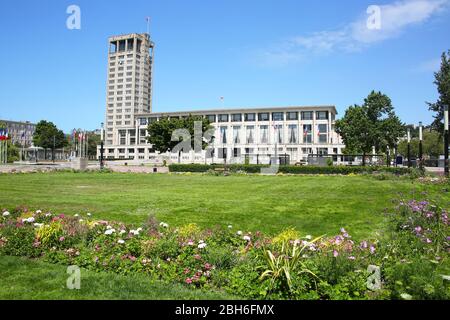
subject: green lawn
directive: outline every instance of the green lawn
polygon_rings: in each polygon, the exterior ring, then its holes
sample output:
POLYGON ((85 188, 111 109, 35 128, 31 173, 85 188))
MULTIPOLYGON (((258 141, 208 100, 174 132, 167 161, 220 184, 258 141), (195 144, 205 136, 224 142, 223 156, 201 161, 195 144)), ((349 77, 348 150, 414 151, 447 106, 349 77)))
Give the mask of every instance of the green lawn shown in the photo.
POLYGON ((0 175, 0 207, 11 208, 20 205, 25 205, 32 209, 50 210, 54 213, 81 214, 92 213, 94 218, 115 220, 136 223, 144 222, 150 214, 155 214, 158 219, 173 225, 196 223, 203 227, 232 224, 235 229, 255 231, 259 230, 273 234, 287 227, 292 226, 305 233, 315 235, 338 233, 340 227, 346 227, 356 238, 369 237, 383 226, 383 209, 392 207, 392 199, 397 198, 400 191, 407 194, 424 191, 438 193, 439 187, 422 185, 406 180, 392 180, 380 181, 369 177, 359 176, 224 176, 150 174, 52 173, 0 175))
POLYGON ((136 275, 124 276, 105 272, 97 273, 81 269, 80 290, 71 290, 67 288, 66 283, 69 276, 66 272, 67 267, 45 263, 41 261, 15 257, 2 257, 0 259, 0 299, 16 300, 25 299, 49 299, 53 300, 60 299, 87 299, 91 300, 100 299, 118 299, 123 300, 127 299, 138 300, 163 300, 167 299, 174 300, 183 299, 196 300, 207 299, 211 300, 224 299, 233 299, 234 297, 221 292, 189 289, 183 285, 175 284, 165 284, 161 282, 150 282, 149 278, 143 275, 136 275))

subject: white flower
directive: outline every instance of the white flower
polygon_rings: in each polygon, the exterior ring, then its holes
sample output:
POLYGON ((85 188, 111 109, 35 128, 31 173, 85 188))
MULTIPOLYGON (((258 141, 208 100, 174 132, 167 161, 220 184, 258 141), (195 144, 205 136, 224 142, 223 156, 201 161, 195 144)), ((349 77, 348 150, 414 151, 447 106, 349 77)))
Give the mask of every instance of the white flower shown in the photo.
POLYGON ((130 233, 134 235, 135 236, 139 235, 140 232, 138 228, 137 230, 130 230, 130 233))
POLYGON ((79 221, 80 223, 84 221, 83 219, 79 219, 79 221))
POLYGON ((79 217, 79 214, 75 214, 74 217, 79 217))
POLYGON ((41 210, 37 210, 36 213, 37 214, 43 213, 42 212, 41 210))
POLYGON ((107 230, 106 230, 104 234, 106 235, 110 235, 115 232, 115 229, 109 229, 107 230))
POLYGON ((305 235, 305 239, 310 240, 312 239, 312 236, 311 235, 307 235, 306 237, 305 235))
POLYGON ((161 221, 160 226, 164 228, 168 228, 170 226, 166 223, 162 222, 161 221))
POLYGON ((31 218, 23 219, 22 218, 22 222, 26 222, 33 223, 35 221, 34 217, 29 217, 31 218))
POLYGON ((45 217, 49 217, 53 215, 51 213, 47 213, 46 212, 45 217))
POLYGON ((140 226, 137 230, 139 232, 143 230, 140 226))
POLYGON ((237 235, 242 235, 242 231, 237 231, 237 235))
POLYGON ((407 300, 411 300, 412 298, 412 296, 406 293, 403 293, 400 295, 402 299, 407 300))
POLYGON ((207 245, 207 244, 203 242, 204 243, 200 243, 198 246, 199 249, 204 249, 207 245))
POLYGON ((228 228, 231 229, 232 229, 232 225, 228 225, 228 228))
POLYGON ((244 240, 248 242, 252 239, 248 236, 244 236, 243 239, 244 240))
POLYGON ((187 245, 192 246, 194 245, 194 242, 191 240, 187 242, 187 245))
POLYGON ((87 213, 87 216, 91 216, 91 213, 87 213))
POLYGON ((112 229, 112 227, 108 225, 106 228, 107 229, 112 229))
POLYGON ((119 231, 120 236, 121 235, 127 232, 126 231, 126 230, 123 229, 119 231))
POLYGON ((34 223, 34 226, 38 228, 42 227, 44 225, 41 223, 34 223))
POLYGON ((205 243, 204 242, 204 240, 199 240, 199 244, 205 243))
POLYGON ((118 241, 119 244, 123 244, 126 242, 124 240, 120 239, 118 241))
POLYGON ((5 217, 10 215, 11 214, 7 211, 5 211, 5 213, 4 211, 2 215, 5 217))

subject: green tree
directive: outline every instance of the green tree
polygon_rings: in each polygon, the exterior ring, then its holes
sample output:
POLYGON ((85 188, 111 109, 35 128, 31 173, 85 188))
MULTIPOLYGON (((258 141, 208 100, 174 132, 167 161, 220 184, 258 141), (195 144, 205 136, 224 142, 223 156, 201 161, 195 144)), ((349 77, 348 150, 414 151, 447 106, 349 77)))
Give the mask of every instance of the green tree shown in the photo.
POLYGON ((97 146, 100 145, 101 139, 101 138, 100 134, 96 134, 95 132, 89 132, 88 135, 88 155, 91 156, 96 156, 97 152, 97 146))
POLYGON ((404 125, 395 113, 390 98, 380 92, 372 91, 364 101, 362 106, 357 105, 351 106, 347 109, 343 118, 336 121, 336 132, 342 137, 343 141, 346 146, 345 151, 347 154, 352 153, 363 153, 363 166, 365 162, 366 155, 371 153, 373 146, 377 153, 386 151, 386 147, 394 148, 399 138, 404 135, 405 129, 404 125))
POLYGON ((435 78, 434 84, 436 85, 438 90, 439 96, 438 100, 434 103, 427 102, 430 111, 432 111, 435 113, 434 118, 435 119, 432 124, 432 128, 443 134, 444 128, 443 122, 445 105, 450 108, 450 51, 449 49, 448 54, 442 53, 440 70, 434 74, 435 78))
MULTIPOLYGON (((423 150, 423 156, 426 158, 438 158, 444 148, 442 139, 439 132, 435 130, 424 130, 423 135, 423 140, 422 144, 423 150)), ((419 140, 418 136, 411 139, 411 157, 419 157, 419 140)), ((406 158, 407 154, 407 140, 404 140, 399 143, 398 148, 398 153, 406 158)))
POLYGON ((45 156, 46 158, 47 149, 52 149, 52 159, 54 154, 54 149, 63 147, 67 145, 67 140, 62 130, 59 130, 56 125, 51 122, 46 121, 42 119, 37 125, 33 137, 33 144, 36 146, 41 147, 45 149, 45 156))
POLYGON ((180 129, 185 129, 189 132, 191 140, 191 148, 194 148, 195 139, 199 139, 198 143, 204 149, 207 147, 208 143, 202 139, 205 132, 213 127, 210 126, 209 120, 200 116, 194 116, 190 115, 187 117, 182 119, 174 118, 164 117, 155 122, 150 123, 147 130, 149 135, 147 138, 148 142, 152 144, 154 149, 162 153, 172 150, 181 142, 179 141, 172 141, 172 135, 175 130, 180 129), (202 125, 202 137, 194 137, 194 121, 201 121, 202 125))

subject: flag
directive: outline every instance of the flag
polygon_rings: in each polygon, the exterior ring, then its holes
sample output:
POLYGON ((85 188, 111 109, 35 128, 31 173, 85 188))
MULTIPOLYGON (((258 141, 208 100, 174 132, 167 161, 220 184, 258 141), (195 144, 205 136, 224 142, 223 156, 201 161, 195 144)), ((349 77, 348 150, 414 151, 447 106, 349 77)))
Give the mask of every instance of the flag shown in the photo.
POLYGON ((25 131, 23 131, 21 135, 21 138, 24 139, 25 137, 25 131))

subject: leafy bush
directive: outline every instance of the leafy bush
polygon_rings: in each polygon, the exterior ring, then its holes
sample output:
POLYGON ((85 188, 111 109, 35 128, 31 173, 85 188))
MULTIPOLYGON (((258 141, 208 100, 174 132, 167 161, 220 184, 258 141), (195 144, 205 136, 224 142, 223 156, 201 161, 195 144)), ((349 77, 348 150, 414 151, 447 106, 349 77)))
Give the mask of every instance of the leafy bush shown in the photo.
MULTIPOLYGON (((394 167, 362 166, 327 166, 323 167, 319 166, 279 166, 279 172, 286 174, 339 174, 343 175, 369 173, 380 172, 390 173, 396 175, 403 175, 411 173, 413 169, 407 168, 394 167)), ((225 167, 222 165, 186 164, 172 164, 168 166, 170 172, 190 172, 205 173, 210 172, 211 174, 215 174, 217 169, 225 167)), ((260 173, 262 168, 267 168, 267 165, 258 165, 252 164, 248 165, 242 164, 234 164, 226 166, 232 172, 260 173)))

